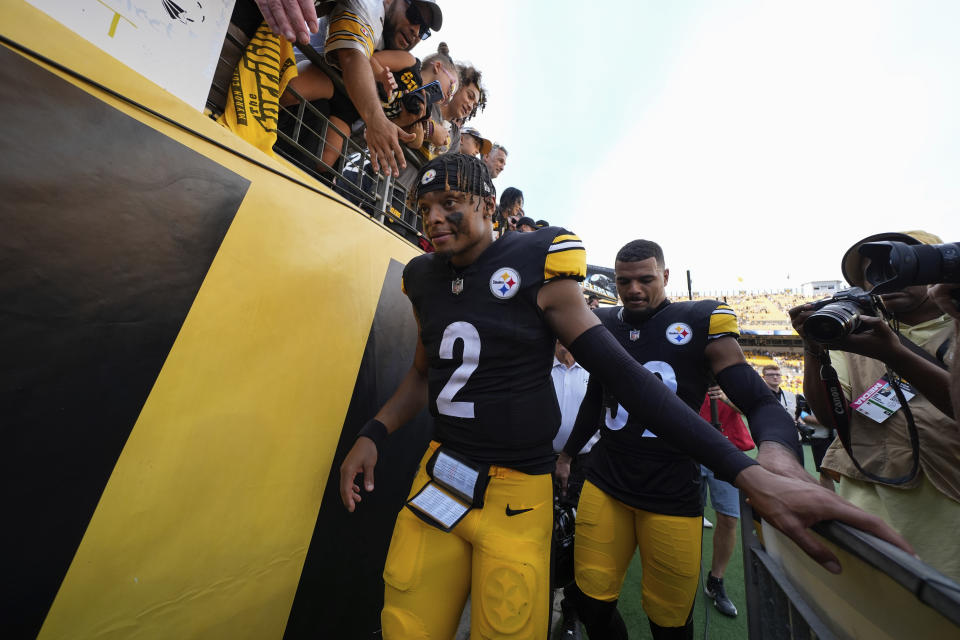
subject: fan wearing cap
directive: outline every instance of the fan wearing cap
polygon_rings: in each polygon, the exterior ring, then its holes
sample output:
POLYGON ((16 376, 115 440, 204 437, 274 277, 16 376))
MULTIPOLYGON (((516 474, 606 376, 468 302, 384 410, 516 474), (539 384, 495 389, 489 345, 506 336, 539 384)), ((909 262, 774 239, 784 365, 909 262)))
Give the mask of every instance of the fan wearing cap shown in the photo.
MULTIPOLYGON (((302 59, 298 66, 298 76, 288 84, 307 100, 329 99, 332 124, 342 132, 349 132, 351 124, 361 118, 366 126, 365 135, 374 170, 398 175, 405 162, 400 142, 411 142, 415 136, 404 131, 389 120, 382 110, 370 57, 376 50, 393 50, 408 51, 442 25, 442 13, 435 0, 339 0, 329 14, 311 26, 310 46, 322 52, 327 62, 342 72, 347 95, 342 94, 320 67, 302 59)), ((294 34, 305 37, 304 22, 314 20, 313 15, 306 17, 298 6, 311 4, 292 0, 256 0, 271 28, 291 39, 294 34)), ((322 158, 328 166, 333 166, 343 138, 332 128, 328 133, 322 158)), ((280 104, 288 104, 293 100, 288 93, 280 104)))
POLYGON ((535 221, 531 218, 527 216, 522 216, 517 220, 516 225, 518 232, 532 232, 537 231, 538 228, 535 221))
MULTIPOLYGON (((960 580, 960 547, 954 541, 960 524, 960 434, 949 399, 949 376, 942 366, 954 333, 951 320, 930 297, 926 285, 918 285, 881 296, 882 303, 902 337, 930 356, 924 357, 903 343, 883 318, 861 316, 861 329, 829 345, 819 344, 803 334, 803 324, 813 311, 812 305, 803 305, 790 310, 792 324, 804 339, 804 395, 822 424, 833 427, 832 413, 821 377, 821 362, 827 349, 848 403, 852 403, 849 421, 853 456, 869 477, 858 469, 838 437, 825 454, 820 468, 838 482, 837 492, 852 503, 885 519, 890 525, 910 541, 923 561, 956 580, 960 580), (883 420, 858 409, 881 378, 888 377, 888 367, 908 382, 917 393, 907 403, 919 436, 919 472, 910 478, 914 460, 906 410, 899 408, 883 420)), ((888 240, 917 245, 941 243, 938 237, 923 231, 875 234, 857 242, 845 253, 840 267, 849 284, 868 290, 874 285, 865 278, 868 261, 858 250, 863 243, 888 240)))
POLYGON ((420 171, 412 194, 435 252, 413 258, 404 269, 401 287, 411 302, 419 330, 413 365, 393 395, 361 430, 340 468, 340 496, 348 511, 355 511, 365 492, 374 491, 374 472, 379 456, 389 454, 388 435, 408 422, 427 404, 434 421, 434 437, 415 476, 407 503, 397 518, 384 569, 385 594, 381 620, 384 638, 453 638, 466 597, 472 592, 472 638, 547 638, 550 614, 550 545, 553 522, 553 440, 561 419, 551 377, 555 341, 558 337, 582 366, 600 379, 640 422, 744 490, 764 516, 832 570, 839 570, 835 557, 806 532, 805 526, 824 519, 842 519, 908 549, 908 545, 878 519, 858 511, 815 484, 770 473, 745 456, 635 360, 629 356, 586 307, 580 286, 586 272, 585 250, 579 238, 565 229, 550 226, 536 233, 512 234, 495 241, 491 233, 496 194, 487 168, 477 157, 446 153, 427 163, 420 171))
POLYGON ((460 152, 466 155, 473 156, 485 155, 489 153, 492 147, 492 142, 482 136, 478 130, 472 127, 466 127, 461 130, 461 141, 460 152))

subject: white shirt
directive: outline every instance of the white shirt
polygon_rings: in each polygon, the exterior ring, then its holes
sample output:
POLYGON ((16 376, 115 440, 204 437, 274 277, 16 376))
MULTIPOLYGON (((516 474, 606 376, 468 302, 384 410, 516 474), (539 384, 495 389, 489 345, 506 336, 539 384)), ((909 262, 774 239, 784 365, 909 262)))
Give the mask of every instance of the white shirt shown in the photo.
MULTIPOLYGON (((573 428, 580 406, 584 398, 589 377, 589 373, 576 362, 569 368, 555 357, 553 368, 551 373, 562 417, 561 425, 553 441, 554 452, 561 452, 573 428)), ((591 438, 579 453, 587 453, 599 439, 599 430, 591 438)))
POLYGON ((780 403, 791 417, 794 418, 796 409, 796 396, 791 391, 781 388, 777 389, 779 390, 773 392, 780 403))

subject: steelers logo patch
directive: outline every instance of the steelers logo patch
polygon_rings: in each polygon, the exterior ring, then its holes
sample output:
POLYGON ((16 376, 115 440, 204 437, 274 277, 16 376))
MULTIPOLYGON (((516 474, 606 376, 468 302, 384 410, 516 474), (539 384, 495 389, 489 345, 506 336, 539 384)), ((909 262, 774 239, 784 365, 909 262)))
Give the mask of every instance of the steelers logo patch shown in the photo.
POLYGON ((511 268, 503 267, 495 271, 490 281, 490 289, 493 295, 500 299, 509 299, 516 295, 520 287, 520 277, 517 271, 511 268))
POLYGON ((428 169, 424 174, 421 179, 421 184, 425 185, 430 182, 436 177, 437 173, 435 169, 428 169))
POLYGON ((669 326, 666 331, 666 337, 669 342, 676 345, 683 345, 689 343, 693 336, 691 327, 685 323, 674 323, 669 326))

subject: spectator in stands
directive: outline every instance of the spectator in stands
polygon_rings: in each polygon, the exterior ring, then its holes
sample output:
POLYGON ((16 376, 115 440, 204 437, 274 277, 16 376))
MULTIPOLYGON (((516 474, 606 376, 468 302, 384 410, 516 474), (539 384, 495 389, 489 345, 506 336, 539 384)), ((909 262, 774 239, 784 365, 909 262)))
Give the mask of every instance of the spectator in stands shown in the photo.
MULTIPOLYGON (((725 615, 735 617, 738 613, 735 605, 726 594, 723 579, 726 568, 732 556, 736 542, 737 522, 739 518, 739 491, 731 484, 716 478, 712 471, 701 464, 701 500, 706 507, 708 488, 711 503, 716 513, 717 522, 713 534, 713 552, 711 566, 704 586, 706 595, 712 599, 717 609, 725 615)), ((725 437, 743 451, 752 450, 755 445, 742 419, 741 414, 730 402, 719 386, 714 385, 709 387, 699 414, 723 433, 725 437)))
POLYGON ((488 154, 492 147, 492 143, 487 139, 482 136, 478 130, 472 127, 464 127, 461 131, 460 153, 472 156, 480 156, 488 154))
POLYGON ((519 189, 512 187, 508 187, 502 193, 500 199, 494 218, 494 228, 501 236, 509 232, 517 231, 517 222, 523 215, 523 194, 519 189))
MULTIPOLYGON (((414 135, 403 131, 384 114, 378 94, 370 58, 375 50, 391 49, 405 51, 412 49, 420 40, 429 36, 431 29, 439 30, 442 24, 442 13, 435 0, 340 0, 328 17, 321 21, 318 30, 310 39, 313 48, 322 49, 327 62, 342 72, 348 96, 341 95, 329 77, 317 66, 304 64, 298 68, 299 74, 289 85, 309 99, 326 98, 330 100, 331 122, 347 134, 353 121, 362 119, 366 126, 365 135, 373 169, 398 176, 399 170, 406 165, 400 142, 414 140, 414 135)), ((290 8, 283 12, 274 11, 272 0, 256 0, 269 24, 271 20, 285 33, 290 33, 289 16, 297 14, 290 8), (279 16, 286 15, 286 24, 279 16)), ((339 149, 341 137, 333 131, 325 144, 339 149)))
MULTIPOLYGON (((558 340, 556 348, 552 376, 561 414, 561 425, 553 440, 553 449, 556 454, 560 453, 575 423, 578 411, 586 390, 589 373, 578 364, 568 350, 558 340)), ((555 495, 559 496, 560 506, 575 509, 579 500, 591 448, 599 438, 598 430, 571 461, 570 475, 565 488, 555 482, 555 495)), ((572 640, 579 637, 578 621, 575 605, 575 595, 572 570, 572 556, 568 567, 564 562, 564 579, 569 578, 568 582, 564 587, 564 596, 560 603, 562 615, 560 637, 564 640, 572 640)))
MULTIPOLYGON (((852 503, 883 518, 909 540, 922 560, 956 580, 960 580, 960 546, 954 542, 960 523, 960 431, 950 415, 952 411, 948 396, 949 378, 937 363, 945 354, 955 330, 954 323, 931 298, 926 286, 914 286, 881 297, 888 314, 899 326, 899 334, 928 355, 924 357, 905 346, 882 318, 861 317, 863 329, 826 346, 804 334, 804 323, 813 311, 809 304, 790 309, 793 326, 804 339, 805 357, 804 392, 811 407, 824 425, 834 426, 834 413, 821 379, 821 361, 829 356, 847 402, 866 398, 885 374, 888 366, 912 383, 918 393, 907 401, 920 444, 918 462, 914 457, 908 414, 902 407, 887 417, 871 418, 869 410, 849 410, 849 427, 853 451, 848 450, 838 439, 829 447, 821 465, 838 483, 837 492, 852 503), (912 471, 916 461, 919 465, 915 476, 912 471)), ((893 240, 910 244, 939 243, 940 239, 922 230, 905 233, 883 233, 860 240, 847 251, 842 262, 844 276, 851 285, 869 289, 865 274, 865 261, 856 249, 866 241, 893 240)), ((861 402, 859 406, 868 408, 871 403, 861 402)))
POLYGON ((797 402, 795 394, 787 390, 781 388, 782 374, 779 364, 767 364, 762 369, 762 377, 765 383, 777 398, 778 401, 784 408, 790 416, 796 416, 797 402))
MULTIPOLYGON (((485 93, 480 83, 481 73, 472 66, 456 64, 457 85, 452 98, 446 100, 439 110, 434 110, 431 115, 432 132, 436 137, 432 140, 432 144, 425 144, 419 150, 419 154, 428 160, 440 153, 460 153, 460 126, 486 104, 485 93), (439 140, 438 136, 443 136, 444 140, 439 140)), ((409 192, 412 188, 417 171, 416 167, 412 166, 402 170, 396 182, 409 192)), ((451 62, 449 48, 445 42, 441 42, 436 53, 424 62, 430 61, 433 57, 451 62)))
POLYGON ((599 308, 600 304, 599 297, 595 294, 590 294, 587 299, 587 306, 591 309, 595 309, 599 308))
POLYGON ((449 153, 459 153, 460 128, 486 106, 486 93, 481 81, 481 72, 469 64, 458 64, 460 83, 460 87, 449 104, 444 107, 442 115, 449 125, 449 130, 453 141, 449 153))
POLYGON ((424 59, 422 72, 423 86, 435 81, 440 84, 444 97, 444 101, 438 104, 434 104, 430 111, 425 138, 426 148, 422 150, 427 158, 431 158, 440 153, 446 152, 450 147, 451 136, 443 118, 442 111, 443 107, 451 102, 459 84, 459 75, 457 66, 449 56, 445 46, 441 46, 436 53, 431 55, 424 59))
POLYGON ((483 157, 483 159, 488 168, 491 178, 496 178, 502 171, 505 167, 506 160, 508 153, 504 147, 498 144, 494 144, 490 152, 483 157))
POLYGON ((516 225, 517 230, 521 232, 532 232, 538 230, 535 222, 532 218, 525 216, 518 218, 516 225))
POLYGON ((544 228, 550 226, 550 223, 547 221, 542 219, 536 221, 536 225, 537 229, 544 228))

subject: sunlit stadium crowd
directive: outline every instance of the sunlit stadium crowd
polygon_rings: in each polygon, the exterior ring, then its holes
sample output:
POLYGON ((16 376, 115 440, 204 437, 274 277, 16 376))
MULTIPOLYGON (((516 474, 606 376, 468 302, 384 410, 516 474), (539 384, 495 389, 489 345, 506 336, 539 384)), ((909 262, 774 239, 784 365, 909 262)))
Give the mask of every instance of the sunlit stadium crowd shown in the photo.
MULTIPOLYGON (((485 136, 469 123, 490 104, 482 72, 474 63, 456 58, 456 47, 429 38, 444 25, 442 8, 433 0, 405 0, 389 3, 360 0, 319 4, 316 33, 310 33, 294 26, 275 5, 292 10, 294 3, 240 0, 233 17, 243 10, 252 13, 251 24, 263 17, 234 72, 232 87, 247 86, 258 81, 256 72, 268 69, 277 89, 245 104, 249 96, 234 91, 218 121, 268 153, 287 158, 357 204, 379 189, 379 175, 392 176, 402 195, 391 197, 388 210, 395 220, 403 219, 404 196, 412 186, 419 166, 444 153, 460 153, 481 158, 494 180, 505 170, 509 154, 506 146, 485 136), (259 112, 260 118, 246 117, 259 112)), ((536 230, 547 223, 524 216, 522 191, 510 186, 500 191, 500 201, 494 221, 498 235, 508 231, 536 230)), ((422 237, 417 240, 425 251, 431 248, 422 237)))

